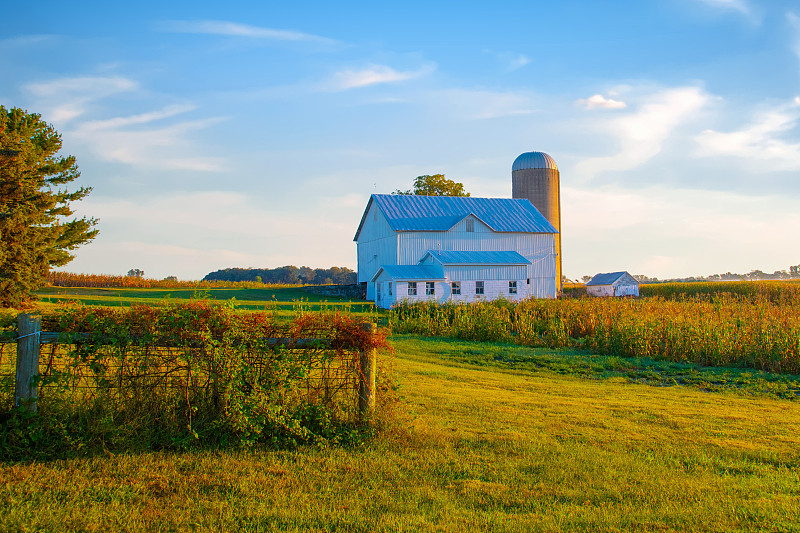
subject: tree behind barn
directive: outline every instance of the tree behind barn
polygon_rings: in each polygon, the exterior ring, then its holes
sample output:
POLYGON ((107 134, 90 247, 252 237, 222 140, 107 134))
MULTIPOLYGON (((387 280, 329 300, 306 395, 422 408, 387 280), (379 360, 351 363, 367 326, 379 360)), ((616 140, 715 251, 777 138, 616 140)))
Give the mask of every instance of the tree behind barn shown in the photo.
POLYGON ((414 189, 405 191, 396 190, 393 194, 412 195, 439 196, 456 196, 465 197, 470 196, 470 193, 465 192, 463 184, 445 178, 444 174, 437 174, 433 175, 428 175, 418 176, 414 182, 414 189))
POLYGON ((73 213, 69 203, 83 199, 92 189, 82 187, 69 192, 66 185, 80 176, 74 156, 58 156, 62 144, 60 135, 38 115, 15 108, 8 110, 0 105, 0 306, 14 306, 30 299, 33 291, 44 285, 50 268, 64 265, 74 258, 71 251, 94 238, 97 233, 95 219, 79 218, 68 219, 73 213))

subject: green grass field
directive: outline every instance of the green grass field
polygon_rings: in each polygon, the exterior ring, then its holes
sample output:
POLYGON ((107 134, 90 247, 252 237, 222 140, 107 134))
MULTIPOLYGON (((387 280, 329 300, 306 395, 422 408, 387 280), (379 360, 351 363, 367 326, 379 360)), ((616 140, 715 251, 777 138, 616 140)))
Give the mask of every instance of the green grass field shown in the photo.
MULTIPOLYGON (((384 357, 381 364, 393 368, 403 401, 372 443, 356 448, 301 448, 289 451, 252 450, 114 455, 30 464, 0 463, 1 531, 415 531, 800 531, 800 406, 794 401, 773 398, 733 382, 716 393, 697 384, 643 383, 631 374, 611 372, 614 362, 571 351, 557 368, 561 352, 506 345, 457 342, 411 336, 395 336, 396 354, 384 357)), ((678 372, 656 364, 652 371, 667 377, 678 372)))
POLYGON ((235 301, 237 308, 253 310, 273 310, 285 314, 290 313, 300 305, 309 310, 339 310, 358 314, 375 312, 372 302, 350 301, 342 298, 322 296, 306 291, 299 287, 272 287, 261 289, 251 288, 193 289, 150 289, 46 287, 37 292, 43 303, 79 302, 85 305, 118 307, 138 304, 159 305, 167 299, 182 300, 201 298, 223 301, 235 301))

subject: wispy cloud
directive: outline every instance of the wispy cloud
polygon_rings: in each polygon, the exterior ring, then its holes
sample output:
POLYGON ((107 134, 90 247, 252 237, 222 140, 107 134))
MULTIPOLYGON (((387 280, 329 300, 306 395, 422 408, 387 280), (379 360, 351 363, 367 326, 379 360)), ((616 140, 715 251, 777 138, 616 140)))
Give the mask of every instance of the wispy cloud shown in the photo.
POLYGON ((34 34, 30 35, 24 35, 22 36, 4 39, 0 39, 0 47, 25 47, 53 40, 56 36, 48 34, 34 34))
POLYGON ((91 102, 119 93, 133 91, 140 87, 135 81, 122 77, 104 77, 86 76, 84 77, 61 78, 42 82, 29 83, 23 87, 37 100, 38 108, 43 110, 46 120, 56 123, 64 123, 83 115, 91 102))
POLYGON ((584 177, 590 178, 601 172, 629 170, 642 164, 661 152, 663 145, 678 126, 694 117, 698 111, 704 107, 710 98, 698 87, 680 87, 664 90, 648 95, 636 109, 612 120, 603 122, 600 127, 607 134, 617 139, 620 149, 615 155, 589 158, 578 163, 577 169, 584 177))
POLYGON ((155 25, 156 29, 164 32, 173 33, 202 34, 226 36, 279 41, 297 41, 312 42, 322 44, 337 44, 336 40, 316 35, 290 30, 283 30, 250 25, 227 21, 215 20, 184 21, 183 20, 159 22, 155 25))
POLYGON ((607 98, 600 94, 596 94, 586 99, 578 99, 577 104, 588 109, 621 109, 627 107, 627 104, 623 101, 616 100, 609 98, 607 98))
POLYGON ((531 95, 524 92, 457 89, 450 89, 436 92, 431 95, 431 102, 439 109, 450 109, 458 119, 480 120, 519 115, 527 115, 534 112, 534 106, 531 95))
POLYGON ((502 52, 497 55, 498 59, 503 65, 506 71, 510 72, 521 68, 531 63, 531 59, 522 53, 502 52))
POLYGON ((795 32, 795 39, 793 45, 793 50, 796 56, 800 59, 800 16, 792 12, 787 12, 786 17, 789 23, 793 28, 795 32))
POLYGON ((176 105, 168 106, 161 110, 125 117, 116 117, 111 119, 92 121, 84 124, 84 128, 96 130, 119 128, 132 125, 141 124, 145 124, 177 115, 196 109, 193 105, 183 104, 185 105, 176 105))
POLYGON ((747 1, 745 0, 695 0, 698 2, 712 7, 736 11, 746 15, 751 15, 752 11, 747 1))
POLYGON ((793 102, 775 108, 758 111, 756 118, 748 125, 735 131, 721 132, 708 129, 694 138, 699 146, 699 156, 720 156, 733 157, 754 162, 762 168, 767 167, 771 170, 793 170, 800 169, 800 142, 796 139, 787 138, 800 122, 800 98, 796 98, 793 102))
POLYGON ((165 168, 212 172, 223 170, 223 162, 219 157, 199 156, 193 154, 196 150, 187 138, 190 133, 208 128, 225 119, 213 118, 185 121, 161 126, 146 128, 138 127, 167 119, 194 109, 191 105, 173 105, 160 110, 142 114, 81 123, 70 133, 72 137, 87 144, 99 159, 150 168, 165 168))
POLYGON ((379 84, 394 83, 410 80, 424 76, 434 71, 436 67, 432 64, 427 64, 419 69, 411 71, 399 71, 384 65, 370 65, 362 69, 357 70, 349 69, 336 72, 330 80, 323 85, 326 90, 335 91, 342 91, 370 86, 379 84))

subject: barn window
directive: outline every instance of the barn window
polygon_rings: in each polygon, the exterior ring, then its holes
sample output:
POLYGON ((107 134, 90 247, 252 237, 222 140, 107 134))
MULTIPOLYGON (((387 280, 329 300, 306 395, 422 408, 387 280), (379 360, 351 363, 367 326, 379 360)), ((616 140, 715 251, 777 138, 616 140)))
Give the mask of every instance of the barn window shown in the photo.
POLYGON ((465 222, 465 231, 468 232, 474 232, 475 230, 474 223, 474 219, 469 218, 465 222))
POLYGON ((460 295, 461 291, 460 282, 451 282, 451 291, 453 295, 460 295))
POLYGON ((433 282, 426 282, 426 295, 434 295, 435 293, 435 283, 433 282))
POLYGON ((509 281, 509 294, 517 294, 517 281, 509 281))
POLYGON ((409 282, 408 285, 408 295, 411 296, 416 296, 417 294, 417 283, 415 282, 409 282))
POLYGON ((391 296, 392 296, 393 293, 392 282, 388 282, 388 295, 391 296))
POLYGON ((475 294, 478 295, 483 295, 484 293, 484 281, 476 281, 475 294))

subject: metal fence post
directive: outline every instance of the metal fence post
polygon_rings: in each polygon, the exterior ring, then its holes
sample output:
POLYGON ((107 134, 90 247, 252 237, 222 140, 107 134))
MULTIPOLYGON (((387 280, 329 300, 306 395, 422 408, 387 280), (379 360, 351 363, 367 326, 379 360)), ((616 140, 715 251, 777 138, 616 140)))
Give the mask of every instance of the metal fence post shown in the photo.
MULTIPOLYGON (((375 403, 376 353, 376 349, 370 349, 360 352, 359 392, 358 407, 358 412, 361 419, 367 419, 371 417, 375 409, 375 403)), ((373 323, 363 325, 363 328, 372 336, 377 335, 377 325, 373 323)))
POLYGON ((39 374, 39 356, 41 325, 41 317, 37 315, 20 314, 17 318, 17 350, 15 392, 15 406, 31 413, 35 413, 37 409, 38 387, 36 380, 39 374))

